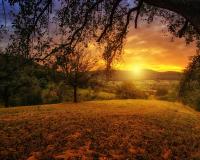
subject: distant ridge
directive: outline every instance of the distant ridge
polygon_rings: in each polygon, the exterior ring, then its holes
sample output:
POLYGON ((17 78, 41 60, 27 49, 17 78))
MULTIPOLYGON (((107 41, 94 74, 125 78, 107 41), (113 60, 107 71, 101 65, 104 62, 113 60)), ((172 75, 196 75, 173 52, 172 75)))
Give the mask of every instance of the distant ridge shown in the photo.
MULTIPOLYGON (((182 76, 182 74, 181 72, 169 71, 163 72, 159 72, 147 69, 145 69, 140 72, 142 73, 136 74, 132 71, 122 70, 112 70, 111 73, 110 80, 117 81, 137 80, 180 80, 182 76)), ((105 71, 101 71, 103 70, 99 71, 93 71, 96 73, 93 73, 99 75, 97 76, 105 77, 105 71)))

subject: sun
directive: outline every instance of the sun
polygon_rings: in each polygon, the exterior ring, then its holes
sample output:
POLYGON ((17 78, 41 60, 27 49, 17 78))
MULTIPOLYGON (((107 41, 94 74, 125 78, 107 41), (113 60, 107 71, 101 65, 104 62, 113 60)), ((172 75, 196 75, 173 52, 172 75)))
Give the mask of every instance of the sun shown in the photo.
POLYGON ((142 66, 139 64, 135 64, 133 67, 133 71, 134 75, 138 76, 142 74, 142 66))

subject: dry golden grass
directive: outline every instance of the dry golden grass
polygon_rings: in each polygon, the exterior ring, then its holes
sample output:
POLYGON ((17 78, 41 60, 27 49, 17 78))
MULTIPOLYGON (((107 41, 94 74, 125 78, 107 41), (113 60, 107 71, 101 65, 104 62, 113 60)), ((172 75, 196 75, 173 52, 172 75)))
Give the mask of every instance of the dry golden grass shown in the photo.
POLYGON ((61 159, 121 159, 131 159, 142 160, 153 159, 157 160, 162 159, 200 159, 200 113, 178 103, 173 103, 161 101, 149 100, 112 100, 110 101, 101 101, 87 102, 76 104, 69 103, 65 104, 13 108, 9 109, 0 109, 0 159, 4 160, 27 159, 31 160, 42 159, 46 160, 61 159))

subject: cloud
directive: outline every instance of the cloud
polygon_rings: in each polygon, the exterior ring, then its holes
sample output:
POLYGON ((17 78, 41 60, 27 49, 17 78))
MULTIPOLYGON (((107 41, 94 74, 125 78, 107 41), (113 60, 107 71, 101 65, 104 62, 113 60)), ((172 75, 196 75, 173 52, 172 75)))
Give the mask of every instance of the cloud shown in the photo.
POLYGON ((132 29, 135 27, 132 27, 128 35, 124 51, 123 60, 121 64, 123 67, 123 69, 129 69, 135 64, 141 63, 145 67, 157 70, 175 70, 180 71, 184 69, 187 65, 189 61, 189 57, 196 53, 195 43, 186 46, 184 39, 180 39, 176 38, 173 42, 171 40, 172 36, 168 32, 166 27, 158 22, 150 24, 143 24, 137 29, 132 29))

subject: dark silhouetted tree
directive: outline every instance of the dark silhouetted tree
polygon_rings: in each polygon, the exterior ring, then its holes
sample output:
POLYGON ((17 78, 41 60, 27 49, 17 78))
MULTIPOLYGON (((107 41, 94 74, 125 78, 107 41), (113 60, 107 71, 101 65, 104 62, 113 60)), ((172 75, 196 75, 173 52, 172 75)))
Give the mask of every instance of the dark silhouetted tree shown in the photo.
POLYGON ((183 77, 180 84, 179 96, 182 101, 183 102, 192 106, 200 110, 200 54, 196 54, 198 55, 192 57, 191 60, 191 61, 186 69, 185 69, 183 77))

